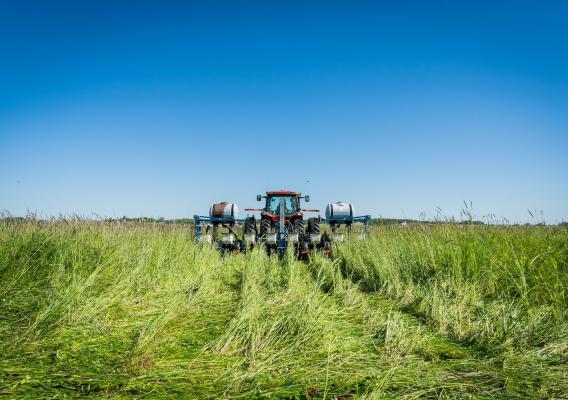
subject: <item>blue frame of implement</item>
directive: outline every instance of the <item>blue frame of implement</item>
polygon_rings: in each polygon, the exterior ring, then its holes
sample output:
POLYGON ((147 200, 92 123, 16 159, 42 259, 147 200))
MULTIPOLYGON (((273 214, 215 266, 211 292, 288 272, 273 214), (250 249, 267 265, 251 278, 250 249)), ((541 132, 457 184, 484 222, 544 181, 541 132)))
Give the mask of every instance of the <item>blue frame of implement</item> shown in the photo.
POLYGON ((359 222, 366 224, 367 224, 371 217, 370 215, 366 215, 362 216, 357 216, 353 217, 349 216, 343 217, 335 217, 331 219, 323 219, 321 220, 329 224, 346 224, 350 223, 359 222))
MULTIPOLYGON (((193 215, 195 225, 194 229, 195 237, 200 238, 202 231, 202 227, 201 223, 204 222, 221 223, 219 224, 228 223, 243 222, 247 219, 243 218, 224 218, 203 216, 193 215)), ((367 225, 371 217, 370 215, 366 215, 362 216, 358 216, 352 217, 349 216, 330 219, 321 219, 322 222, 330 224, 338 224, 338 225, 354 223, 359 222, 363 223, 367 225)))

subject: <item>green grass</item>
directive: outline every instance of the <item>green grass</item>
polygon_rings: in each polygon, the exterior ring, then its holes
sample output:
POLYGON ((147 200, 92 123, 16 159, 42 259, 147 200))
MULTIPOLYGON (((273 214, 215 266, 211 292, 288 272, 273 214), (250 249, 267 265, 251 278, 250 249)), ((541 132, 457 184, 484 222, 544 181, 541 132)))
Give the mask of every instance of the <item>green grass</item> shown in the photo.
POLYGON ((315 255, 308 263, 287 258, 282 263, 258 250, 244 255, 222 255, 210 247, 195 244, 188 226, 74 221, 0 220, 0 398, 67 398, 81 396, 96 398, 353 398, 568 398, 568 232, 566 228, 465 226, 459 225, 375 227, 366 241, 351 241, 336 247, 334 260, 315 255))

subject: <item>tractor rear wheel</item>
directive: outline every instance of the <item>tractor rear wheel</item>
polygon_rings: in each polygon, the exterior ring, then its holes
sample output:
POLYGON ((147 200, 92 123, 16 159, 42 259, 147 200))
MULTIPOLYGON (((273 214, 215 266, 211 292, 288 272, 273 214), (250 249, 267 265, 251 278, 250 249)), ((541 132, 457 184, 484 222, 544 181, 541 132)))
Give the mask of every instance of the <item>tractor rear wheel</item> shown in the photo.
POLYGON ((320 232, 320 225, 319 220, 315 219, 309 219, 308 222, 308 232, 311 234, 319 234, 320 232))
POLYGON ((260 229, 260 236, 264 236, 263 237, 268 233, 270 232, 272 225, 271 221, 267 219, 263 219, 261 220, 260 229))

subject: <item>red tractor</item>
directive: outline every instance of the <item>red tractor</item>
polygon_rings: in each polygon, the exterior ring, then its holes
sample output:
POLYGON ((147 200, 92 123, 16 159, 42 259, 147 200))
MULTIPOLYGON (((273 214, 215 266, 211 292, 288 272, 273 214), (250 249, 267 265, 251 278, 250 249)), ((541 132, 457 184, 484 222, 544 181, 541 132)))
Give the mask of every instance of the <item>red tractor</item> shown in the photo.
MULTIPOLYGON (((282 200, 284 205, 284 225, 287 232, 302 235, 306 233, 304 218, 304 212, 319 212, 319 210, 300 209, 300 199, 304 199, 305 202, 309 202, 309 196, 301 196, 301 193, 289 191, 271 191, 266 193, 266 196, 257 195, 257 201, 261 201, 263 198, 267 200, 263 209, 253 208, 245 209, 245 211, 261 211, 260 232, 260 236, 265 237, 269 234, 278 232, 280 222, 280 205, 282 200)), ((310 218, 308 221, 308 233, 320 233, 319 225, 320 218, 310 218)))

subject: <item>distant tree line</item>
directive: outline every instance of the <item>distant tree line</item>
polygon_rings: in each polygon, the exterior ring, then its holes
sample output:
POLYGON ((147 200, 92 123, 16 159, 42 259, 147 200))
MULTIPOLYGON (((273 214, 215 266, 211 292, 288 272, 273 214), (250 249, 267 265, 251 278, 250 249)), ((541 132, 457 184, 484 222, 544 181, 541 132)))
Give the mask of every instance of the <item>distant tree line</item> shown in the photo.
MULTIPOLYGON (((420 224, 449 224, 472 225, 492 225, 482 221, 476 220, 465 220, 461 221, 449 220, 425 220, 401 218, 371 218, 370 225, 380 226, 393 225, 420 224)), ((124 216, 120 218, 105 218, 104 221, 109 222, 124 222, 147 223, 174 224, 185 224, 189 225, 195 222, 192 218, 185 218, 167 219, 163 217, 130 217, 124 216)), ((516 226, 551 226, 568 227, 568 221, 563 221, 556 224, 545 224, 544 222, 519 224, 517 223, 510 224, 506 223, 505 225, 516 226)), ((4 220, 16 222, 25 222, 31 218, 27 217, 6 215, 0 215, 0 220, 4 220)), ((45 220, 58 220, 57 216, 45 220)), ((78 217, 71 218, 72 219, 81 220, 82 218, 78 217)), ((42 220, 37 218, 30 219, 42 220)), ((86 220, 89 218, 84 218, 86 220)))
POLYGON ((372 218, 370 222, 371 225, 381 225, 414 224, 442 224, 449 223, 469 225, 482 225, 486 224, 482 221, 472 220, 463 221, 441 220, 423 220, 411 219, 389 218, 372 218))
POLYGON ((193 224, 194 220, 191 218, 167 219, 163 217, 154 218, 152 217, 135 217, 135 218, 123 216, 122 218, 118 219, 106 219, 109 221, 117 221, 132 222, 153 223, 176 224, 193 224))

